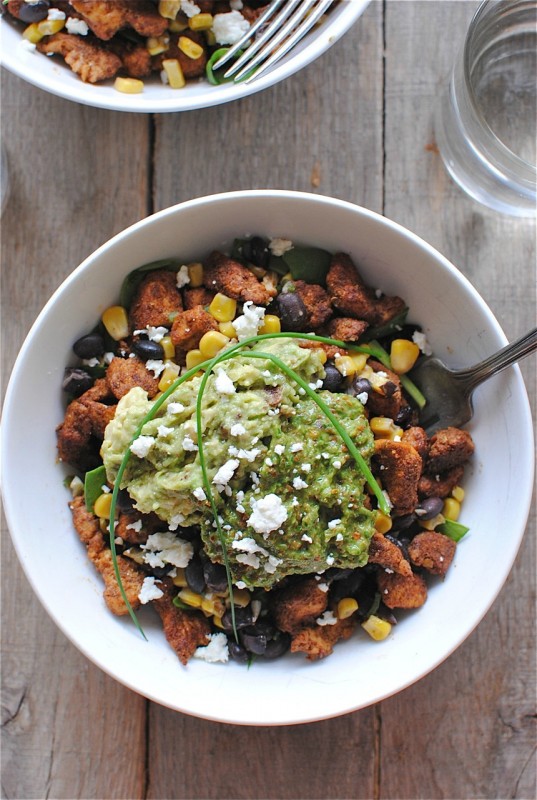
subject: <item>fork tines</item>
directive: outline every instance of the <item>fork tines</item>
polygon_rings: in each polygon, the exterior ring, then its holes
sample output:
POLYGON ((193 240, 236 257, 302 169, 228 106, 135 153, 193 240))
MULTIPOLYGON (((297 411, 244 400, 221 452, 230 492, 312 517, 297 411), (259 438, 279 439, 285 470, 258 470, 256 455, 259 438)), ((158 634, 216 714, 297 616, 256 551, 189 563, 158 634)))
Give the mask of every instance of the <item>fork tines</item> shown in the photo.
POLYGON ((243 80, 248 83, 257 78, 289 52, 318 21, 335 0, 272 0, 269 6, 252 25, 246 33, 213 65, 213 69, 218 69, 228 62, 241 50, 246 49, 225 73, 224 77, 228 78, 233 77, 235 82, 243 80))

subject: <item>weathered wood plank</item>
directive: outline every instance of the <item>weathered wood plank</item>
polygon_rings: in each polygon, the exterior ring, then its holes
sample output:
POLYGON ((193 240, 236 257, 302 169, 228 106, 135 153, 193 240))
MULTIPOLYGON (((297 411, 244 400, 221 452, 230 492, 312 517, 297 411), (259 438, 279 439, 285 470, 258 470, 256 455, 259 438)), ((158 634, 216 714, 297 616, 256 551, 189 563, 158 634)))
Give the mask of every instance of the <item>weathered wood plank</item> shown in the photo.
MULTIPOLYGON (((381 798, 527 798, 535 796, 534 741, 534 692, 528 689, 535 686, 535 629, 533 617, 534 566, 535 562, 534 542, 535 518, 533 514, 519 557, 507 584, 483 623, 448 661, 420 683, 381 705, 381 798)), ((409 3, 389 0, 386 19, 387 54, 386 135, 386 214, 423 236, 460 267, 486 299, 511 339, 535 325, 535 222, 501 216, 471 201, 449 178, 434 147, 433 108, 477 2, 409 3), (439 46, 440 36, 444 44, 450 31, 449 46, 439 46)), ((522 365, 530 389, 535 386, 535 364, 533 358, 522 365)), ((507 508, 504 532, 509 535, 507 508)))
MULTIPOLYGON (((7 377, 26 332, 51 293, 77 264, 110 236, 146 214, 146 166, 149 142, 147 118, 102 112, 56 99, 2 72, 2 138, 7 152, 11 182, 10 198, 2 219, 2 374, 7 377)), ((145 786, 145 735, 146 701, 117 684, 84 658, 53 625, 28 586, 5 530, 2 547, 3 595, 2 657, 3 697, 2 796, 8 798, 90 798, 141 797, 145 786)))

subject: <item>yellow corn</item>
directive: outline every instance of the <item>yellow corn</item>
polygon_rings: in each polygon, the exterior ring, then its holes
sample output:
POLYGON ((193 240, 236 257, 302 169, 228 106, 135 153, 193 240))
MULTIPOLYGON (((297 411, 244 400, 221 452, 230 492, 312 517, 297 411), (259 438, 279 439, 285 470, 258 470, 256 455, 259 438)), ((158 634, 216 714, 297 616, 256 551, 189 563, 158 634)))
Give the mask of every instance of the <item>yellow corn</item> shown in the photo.
POLYGON ((342 375, 346 377, 354 375, 357 371, 357 367, 355 362, 351 356, 347 355, 341 355, 335 358, 334 363, 335 366, 342 375))
POLYGON ((181 0, 160 0, 159 2, 158 9, 160 16, 169 19, 174 20, 181 7, 181 0))
POLYGON ((341 599, 338 603, 337 610, 337 615, 338 619, 345 619, 351 616, 358 608, 358 603, 355 598, 350 597, 346 597, 341 599))
POLYGON ((356 372, 359 373, 365 368, 368 357, 368 354, 356 353, 352 353, 350 356, 356 366, 356 372))
POLYGON ((186 18, 182 19, 180 17, 169 22, 168 29, 169 31, 175 33, 180 33, 188 28, 188 22, 186 18))
POLYGON ((98 517, 104 519, 109 519, 112 499, 112 492, 101 494, 96 500, 94 504, 94 514, 98 517))
POLYGON ((191 30, 195 30, 199 31, 208 30, 212 27, 213 21, 213 16, 209 13, 199 13, 190 18, 188 23, 191 30))
POLYGON ((38 30, 43 36, 52 35, 59 32, 64 28, 67 19, 46 19, 37 23, 38 30))
POLYGON ((186 587, 181 590, 178 595, 181 601, 190 606, 198 608, 201 608, 203 597, 199 594, 186 587))
POLYGON ((368 619, 363 622, 361 626, 375 641, 382 641, 388 636, 391 631, 392 627, 391 623, 372 614, 368 619))
POLYGON ((217 44, 215 35, 213 31, 209 29, 205 31, 205 38, 208 46, 211 47, 215 46, 217 44))
POLYGON ((203 265, 199 262, 193 262, 187 266, 190 282, 189 286, 192 288, 200 288, 203 284, 203 265))
POLYGON ((164 59, 162 65, 168 79, 169 86, 174 89, 178 89, 182 88, 187 84, 182 70, 178 60, 176 59, 164 59))
POLYGON ((204 51, 203 47, 198 44, 188 37, 184 36, 180 36, 178 42, 178 46, 181 51, 189 58, 195 60, 199 58, 203 55, 204 51))
POLYGON ((42 39, 45 34, 41 32, 38 27, 38 23, 32 23, 24 30, 22 34, 23 38, 36 45, 42 39))
POLYGON ((162 392, 166 391, 177 378, 179 373, 179 367, 176 365, 168 365, 161 374, 160 379, 158 385, 158 389, 162 392))
POLYGON ((406 339, 394 339, 391 345, 390 356, 392 369, 398 374, 403 374, 409 371, 415 364, 420 353, 418 345, 406 339))
POLYGON ((244 589, 233 589, 233 604, 240 607, 246 607, 250 602, 251 596, 248 590, 244 589))
POLYGON ((213 330, 205 333, 202 337, 199 343, 199 349, 205 359, 214 357, 229 341, 228 337, 218 331, 213 330))
POLYGON ((176 575, 172 579, 173 584, 178 587, 183 588, 188 587, 187 581, 185 576, 185 572, 184 568, 176 567, 176 575))
POLYGON ((214 596, 210 597, 202 597, 201 608, 206 615, 211 616, 215 614, 221 617, 225 611, 225 605, 221 598, 214 596))
POLYGON ((114 82, 114 88, 121 93, 134 94, 143 92, 144 84, 141 80, 133 78, 129 78, 118 76, 114 82))
POLYGON ((101 319, 109 335, 116 341, 126 338, 129 334, 128 314, 125 308, 121 306, 111 306, 102 313, 101 319))
POLYGON ((328 358, 326 353, 322 348, 318 348, 318 353, 321 364, 325 364, 328 358))
POLYGON ((234 327, 231 321, 227 322, 220 322, 218 327, 220 332, 230 339, 235 339, 237 335, 234 327))
POLYGON ((391 418, 385 417, 374 417, 370 419, 369 425, 376 439, 388 439, 393 440, 397 437, 402 437, 403 431, 400 427, 396 426, 391 418))
POLYGON ((201 363, 206 360, 206 358, 199 349, 193 349, 186 353, 186 366, 188 370, 192 369, 192 368, 197 366, 201 363))
POLYGON ((222 617, 217 615, 213 615, 213 622, 215 626, 216 627, 222 630, 224 629, 224 627, 222 621, 222 617))
POLYGON ((229 322, 233 320, 235 316, 237 304, 236 300, 221 293, 216 293, 208 308, 209 313, 219 322, 229 322))
POLYGON ((263 321, 263 325, 259 329, 259 334, 270 334, 279 333, 281 330, 281 323, 279 317, 275 315, 270 314, 266 314, 263 321))
POLYGON ((432 531, 439 525, 443 524, 445 522, 445 518, 443 514, 439 512, 436 516, 429 520, 423 520, 419 521, 419 526, 427 530, 432 531))
POLYGON ((155 56, 162 53, 167 51, 169 46, 169 36, 165 35, 157 37, 149 37, 146 41, 146 48, 151 56, 155 56))
POLYGON ((444 518, 455 521, 458 520, 460 514, 461 506, 458 500, 453 497, 447 497, 444 502, 443 511, 442 511, 444 518))
POLYGON ((460 486, 455 486, 452 491, 451 493, 454 498, 460 503, 464 500, 465 494, 465 493, 464 489, 460 486))
POLYGON ((167 359, 173 359, 175 356, 175 347, 172 342, 170 336, 164 336, 160 342, 163 349, 164 357, 167 359))
POLYGON ((390 517, 379 510, 376 510, 376 516, 374 526, 376 531, 382 534, 384 534, 390 531, 392 527, 392 521, 390 517))

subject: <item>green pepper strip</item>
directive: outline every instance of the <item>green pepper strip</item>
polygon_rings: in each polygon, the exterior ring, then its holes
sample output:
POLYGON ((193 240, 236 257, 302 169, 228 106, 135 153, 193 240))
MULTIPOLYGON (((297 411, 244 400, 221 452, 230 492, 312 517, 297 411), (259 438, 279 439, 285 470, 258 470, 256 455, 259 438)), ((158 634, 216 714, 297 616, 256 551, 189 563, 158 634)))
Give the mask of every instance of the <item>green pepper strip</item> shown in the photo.
MULTIPOLYGON (((154 404, 138 425, 125 452, 116 476, 112 493, 110 513, 110 546, 115 575, 122 598, 136 627, 145 639, 147 639, 126 594, 119 570, 115 540, 115 515, 120 484, 129 460, 132 444, 140 436, 145 425, 152 420, 167 399, 180 385, 188 380, 201 370, 206 370, 198 393, 196 413, 198 436, 198 449, 205 487, 208 492, 222 547, 229 587, 231 581, 229 565, 222 532, 220 528, 219 518, 206 471, 201 440, 201 398, 210 373, 216 364, 229 359, 238 350, 260 341, 277 338, 293 338, 316 341, 349 350, 348 345, 342 341, 312 334, 304 334, 293 332, 284 332, 277 334, 262 334, 248 338, 230 347, 224 352, 194 367, 175 380, 154 404)), ((316 394, 302 378, 275 356, 260 353, 249 356, 271 360, 290 377, 298 383, 317 404, 330 420, 343 440, 362 471, 368 484, 378 499, 381 510, 389 516, 389 508, 385 497, 358 450, 346 432, 335 418, 329 408, 316 394)), ((381 360, 377 347, 365 347, 353 346, 351 349, 375 355, 381 360)), ((235 631, 233 604, 232 602, 232 622, 235 631)))

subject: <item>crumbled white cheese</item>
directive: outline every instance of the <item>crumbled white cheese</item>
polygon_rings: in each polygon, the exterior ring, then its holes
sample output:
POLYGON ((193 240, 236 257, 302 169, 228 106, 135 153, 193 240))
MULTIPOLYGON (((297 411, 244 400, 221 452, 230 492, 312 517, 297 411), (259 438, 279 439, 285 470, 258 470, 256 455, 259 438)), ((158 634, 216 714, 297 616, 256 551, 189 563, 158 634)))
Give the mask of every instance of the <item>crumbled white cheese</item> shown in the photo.
POLYGON ((206 496, 204 489, 201 487, 197 487, 199 488, 194 489, 192 493, 196 499, 200 501, 204 501, 207 499, 206 496))
POLYGON ((91 358, 82 360, 82 364, 91 368, 91 367, 95 367, 99 365, 100 363, 98 358, 94 357, 91 358))
POLYGON ((290 447, 290 452, 295 453, 303 450, 303 444, 301 443, 292 443, 290 447))
POLYGON ((342 465, 342 462, 339 460, 334 460, 332 463, 332 464, 335 469, 340 469, 342 465))
POLYGON ((85 36, 88 34, 89 28, 86 22, 83 20, 72 17, 68 17, 66 24, 66 30, 71 34, 85 36))
POLYGON ((415 344, 417 344, 420 350, 423 354, 428 356, 432 355, 433 351, 424 333, 417 331, 413 333, 412 339, 415 344))
POLYGON ((336 541, 338 542, 343 541, 344 537, 342 533, 338 533, 336 536, 336 541))
POLYGON ((146 543, 139 545, 144 552, 143 560, 153 568, 158 567, 164 567, 167 563, 177 567, 186 567, 193 555, 193 547, 191 543, 180 538, 170 531, 151 534, 148 538, 146 543))
POLYGON ((109 365, 115 357, 114 353, 112 352, 105 352, 103 358, 104 364, 109 365))
POLYGON ((131 444, 130 449, 132 453, 140 458, 145 458, 149 452, 155 441, 154 437, 150 436, 141 435, 131 444))
POLYGON ((235 423, 230 429, 230 434, 233 436, 240 436, 246 433, 246 428, 240 423, 235 423))
POLYGON ((169 527, 170 531, 175 531, 179 525, 183 522, 185 518, 182 513, 178 513, 173 515, 169 523, 169 527))
POLYGON ((299 477, 298 476, 293 479, 293 488, 297 490, 304 489, 308 487, 308 484, 299 477))
POLYGON ((243 314, 235 319, 232 323, 238 338, 239 342, 252 336, 257 335, 259 328, 263 323, 265 313, 265 309, 254 305, 252 301, 246 301, 243 306, 243 314))
POLYGON ((301 470, 306 473, 309 473, 311 470, 311 464, 309 463, 303 463, 301 466, 301 470))
POLYGON ((168 333, 168 329, 163 326, 152 326, 148 325, 145 329, 135 330, 132 335, 146 335, 149 340, 159 343, 168 333))
POLYGON ((180 289, 190 283, 190 277, 188 267, 187 265, 182 265, 177 273, 176 278, 176 286, 180 289))
POLYGON ((301 537, 301 540, 309 543, 313 543, 313 539, 308 535, 304 533, 301 537))
POLYGON ((285 451, 285 446, 280 444, 276 444, 274 448, 274 452, 278 455, 282 455, 285 451))
POLYGON ((184 451, 193 452, 198 451, 198 446, 194 442, 190 436, 185 436, 182 442, 182 447, 184 451))
POLYGON ((167 412, 173 415, 182 413, 185 409, 184 405, 178 402, 170 402, 167 407, 167 412))
POLYGON ((242 15, 239 11, 233 10, 228 13, 216 14, 213 19, 212 30, 217 43, 233 45, 250 29, 250 23, 242 15))
POLYGON ((141 531, 142 527, 142 519, 139 519, 126 525, 126 529, 128 530, 132 530, 138 533, 141 531))
POLYGON ((357 399, 364 405, 368 402, 369 397, 368 393, 364 391, 357 395, 357 399))
POLYGON ((66 20, 66 14, 58 9, 52 8, 48 10, 47 20, 66 20))
POLYGON ((235 393, 236 389, 232 381, 225 371, 221 368, 219 368, 216 373, 216 376, 214 385, 217 392, 221 394, 227 395, 231 395, 235 393))
POLYGON ((159 437, 164 438, 172 433, 173 433, 174 429, 170 427, 163 425, 159 425, 157 429, 158 438, 159 437))
POLYGON ((156 379, 159 375, 163 372, 166 367, 165 363, 159 359, 148 359, 145 364, 147 370, 153 372, 156 379))
POLYGON ((208 634, 209 642, 208 646, 201 646, 196 649, 193 657, 204 660, 209 663, 222 662, 226 663, 229 659, 229 653, 227 636, 223 633, 208 634))
POLYGON ((326 593, 329 591, 329 586, 327 583, 323 582, 319 582, 317 586, 318 589, 323 592, 326 593))
POLYGON ((335 617, 332 611, 329 610, 324 612, 322 616, 316 619, 317 625, 321 626, 334 625, 338 622, 337 617, 335 617))
POLYGON ((240 463, 238 459, 230 459, 219 468, 213 478, 212 483, 216 485, 219 490, 227 485, 233 476, 240 463))
POLYGON ((340 523, 341 525, 341 519, 332 519, 328 524, 328 528, 332 530, 336 528, 340 523))
POLYGON ((258 500, 252 500, 252 513, 246 523, 253 528, 257 533, 268 533, 279 528, 286 521, 288 516, 287 511, 280 497, 273 493, 271 493, 258 500))
POLYGON ((144 580, 138 596, 139 599, 142 604, 146 604, 151 601, 162 597, 164 593, 156 584, 161 582, 150 576, 146 576, 144 580))
POLYGON ((326 563, 330 566, 332 566, 334 564, 335 560, 334 556, 330 555, 329 554, 326 558, 326 563))
POLYGON ((181 11, 189 18, 191 18, 202 12, 201 11, 200 7, 195 4, 192 0, 181 0, 181 11))
POLYGON ((269 241, 269 248, 274 256, 281 257, 287 252, 293 249, 293 242, 287 239, 275 237, 269 241))
POLYGON ((255 460, 261 451, 259 448, 253 448, 249 450, 241 448, 237 448, 233 445, 228 447, 228 452, 231 457, 237 458, 241 460, 245 460, 251 463, 255 460))
POLYGON ((276 557, 270 554, 267 560, 264 565, 264 570, 269 574, 274 574, 277 568, 282 562, 283 560, 276 557))

